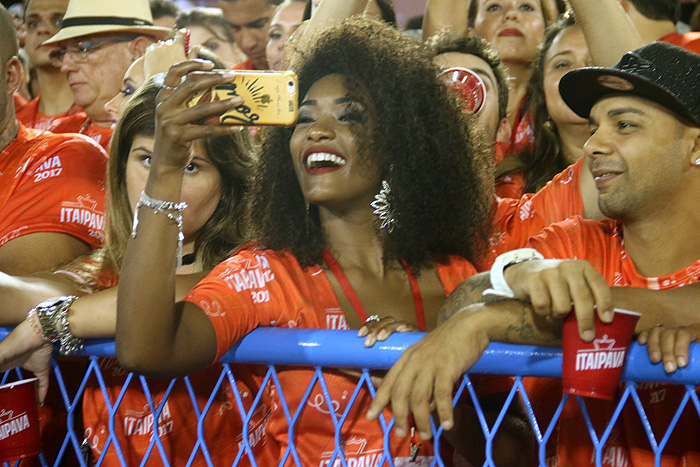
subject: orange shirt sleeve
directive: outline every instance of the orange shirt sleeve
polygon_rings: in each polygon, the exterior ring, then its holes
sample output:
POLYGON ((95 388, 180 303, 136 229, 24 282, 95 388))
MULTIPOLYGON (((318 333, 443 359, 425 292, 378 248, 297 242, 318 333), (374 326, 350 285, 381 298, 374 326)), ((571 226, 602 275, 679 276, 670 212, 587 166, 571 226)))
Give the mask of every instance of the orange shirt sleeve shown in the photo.
POLYGON ((525 195, 519 199, 503 198, 497 198, 495 209, 493 232, 490 238, 488 256, 479 265, 480 270, 488 269, 498 255, 511 250, 524 247, 530 238, 549 225, 583 214, 583 204, 580 192, 579 176, 582 165, 582 158, 555 177, 537 193, 525 195))
POLYGON ((527 246, 535 249, 548 259, 558 258, 559 259, 572 259, 579 256, 576 254, 586 250, 585 239, 581 238, 582 236, 577 234, 576 224, 583 219, 575 218, 559 223, 553 224, 544 229, 530 239, 527 246))
POLYGON ((107 156, 98 146, 85 138, 76 136, 64 137, 56 136, 31 147, 38 153, 26 159, 25 163, 17 170, 12 190, 8 195, 0 216, 0 246, 23 235, 39 232, 52 232, 68 234, 81 240, 94 248, 102 243, 104 236, 104 187, 107 156))
POLYGON ((620 255, 620 251, 610 247, 610 239, 615 236, 618 223, 611 220, 596 221, 576 216, 564 221, 552 224, 529 240, 528 246, 537 250, 547 258, 574 259, 584 259, 588 261, 609 280, 608 276, 611 270, 610 264, 615 263, 615 257, 620 255))
POLYGON ((213 325, 217 336, 217 360, 225 354, 231 346, 258 326, 281 326, 296 317, 296 311, 309 303, 300 284, 304 272, 290 255, 282 256, 259 250, 243 250, 232 256, 218 266, 203 280, 193 288, 184 300, 193 303, 205 312, 213 325))

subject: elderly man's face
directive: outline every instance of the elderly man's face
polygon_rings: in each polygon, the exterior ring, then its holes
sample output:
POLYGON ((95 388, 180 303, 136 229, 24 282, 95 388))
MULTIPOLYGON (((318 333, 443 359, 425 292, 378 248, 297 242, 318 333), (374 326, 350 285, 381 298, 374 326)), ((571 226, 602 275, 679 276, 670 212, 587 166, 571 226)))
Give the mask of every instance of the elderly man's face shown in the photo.
POLYGON ((121 36, 109 35, 92 35, 69 40, 59 44, 62 48, 67 49, 80 43, 95 43, 99 41, 106 41, 90 48, 85 55, 67 53, 62 57, 61 71, 66 73, 69 85, 73 94, 76 105, 82 107, 90 118, 96 121, 109 121, 109 114, 104 110, 104 105, 120 91, 121 81, 127 69, 138 56, 133 43, 136 39, 114 42, 106 42, 121 36))

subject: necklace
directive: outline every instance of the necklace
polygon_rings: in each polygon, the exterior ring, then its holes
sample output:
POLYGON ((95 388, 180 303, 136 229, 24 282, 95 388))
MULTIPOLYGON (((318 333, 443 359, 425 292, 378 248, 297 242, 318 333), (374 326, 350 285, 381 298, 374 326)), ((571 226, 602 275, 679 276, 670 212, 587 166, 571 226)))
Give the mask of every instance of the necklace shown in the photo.
MULTIPOLYGON (((363 323, 368 319, 368 315, 349 281, 345 275, 342 269, 328 249, 324 247, 323 252, 324 260, 337 279, 341 288, 350 302, 355 312, 363 323)), ((411 272, 410 268, 406 262, 402 259, 402 264, 408 276, 414 302, 417 327, 422 331, 426 330, 423 302, 418 283, 416 279, 411 272)))

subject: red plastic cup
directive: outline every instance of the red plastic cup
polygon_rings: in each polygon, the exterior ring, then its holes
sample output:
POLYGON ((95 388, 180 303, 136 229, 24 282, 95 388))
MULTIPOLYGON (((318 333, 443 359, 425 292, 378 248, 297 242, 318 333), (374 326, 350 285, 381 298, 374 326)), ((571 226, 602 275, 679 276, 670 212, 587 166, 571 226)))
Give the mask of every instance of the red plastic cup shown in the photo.
POLYGON ((438 78, 445 82, 464 103, 465 110, 471 113, 478 114, 482 109, 485 103, 486 93, 486 87, 481 77, 476 73, 466 68, 454 67, 445 70, 438 75, 438 78))
POLYGON ((585 342, 580 338, 576 319, 573 311, 564 322, 563 335, 563 389, 566 393, 601 399, 610 400, 614 397, 625 362, 626 355, 629 348, 636 324, 641 314, 627 310, 615 309, 614 320, 610 323, 603 323, 595 316, 596 335, 592 342, 585 342))
POLYGON ((19 459, 38 455, 41 449, 40 444, 41 438, 36 395, 36 378, 32 378, 7 384, 0 386, 0 462, 7 462, 19 459))

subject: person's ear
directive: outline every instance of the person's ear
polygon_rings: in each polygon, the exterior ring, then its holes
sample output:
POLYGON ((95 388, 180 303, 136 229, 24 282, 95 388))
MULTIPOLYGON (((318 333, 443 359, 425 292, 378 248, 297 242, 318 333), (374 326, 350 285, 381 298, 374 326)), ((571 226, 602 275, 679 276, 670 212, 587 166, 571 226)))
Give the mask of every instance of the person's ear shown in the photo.
POLYGON ((507 118, 503 118, 500 122, 497 130, 496 137, 496 143, 508 143, 510 140, 512 132, 512 126, 507 118))
POLYGON ((5 79, 9 96, 10 96, 20 88, 22 81, 24 70, 18 56, 11 56, 5 64, 5 79))
POLYGON ((146 49, 151 43, 147 38, 143 36, 139 36, 131 42, 131 47, 133 54, 133 61, 145 55, 146 49))
POLYGON ((694 141, 690 153, 690 161, 691 165, 695 167, 700 168, 700 128, 695 128, 691 131, 693 131, 694 141))

